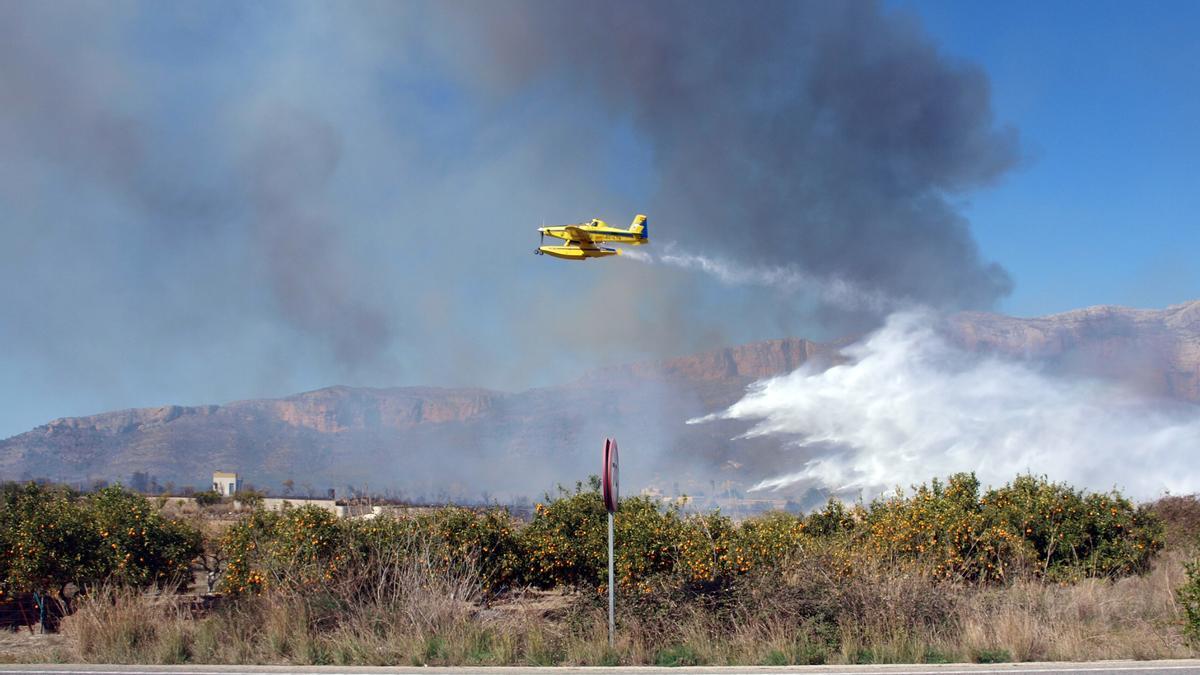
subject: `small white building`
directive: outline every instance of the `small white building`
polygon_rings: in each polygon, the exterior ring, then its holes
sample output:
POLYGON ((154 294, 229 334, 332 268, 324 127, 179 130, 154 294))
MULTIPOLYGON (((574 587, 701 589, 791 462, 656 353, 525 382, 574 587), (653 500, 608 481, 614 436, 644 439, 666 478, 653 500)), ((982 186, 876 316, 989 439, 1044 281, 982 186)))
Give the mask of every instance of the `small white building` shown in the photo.
POLYGON ((227 472, 215 471, 212 476, 212 490, 225 497, 232 496, 241 489, 242 483, 237 474, 233 472, 227 472))

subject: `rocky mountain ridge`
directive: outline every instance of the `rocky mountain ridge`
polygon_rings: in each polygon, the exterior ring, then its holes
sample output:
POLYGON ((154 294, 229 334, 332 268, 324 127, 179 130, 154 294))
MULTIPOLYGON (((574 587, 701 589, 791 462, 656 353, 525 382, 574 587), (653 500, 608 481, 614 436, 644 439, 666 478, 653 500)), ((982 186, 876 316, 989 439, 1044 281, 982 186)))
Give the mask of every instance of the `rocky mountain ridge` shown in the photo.
POLYGON ((1107 305, 1097 306, 1036 318, 1020 319, 997 314, 974 312, 955 314, 948 322, 960 345, 971 351, 999 353, 1011 357, 1044 361, 1065 372, 1116 379, 1132 385, 1149 394, 1200 403, 1200 301, 1193 301, 1158 310, 1136 309, 1107 305))
MULTIPOLYGON (((838 350, 846 341, 828 344, 787 337, 656 362, 639 363, 592 372, 564 385, 512 393, 473 388, 400 387, 379 389, 336 386, 277 399, 243 400, 222 405, 172 406, 116 411, 85 417, 59 419, 0 442, 0 480, 43 476, 58 480, 120 479, 142 470, 180 485, 204 485, 213 469, 234 469, 261 486, 274 487, 285 479, 322 488, 350 484, 395 485, 428 496, 474 496, 484 490, 532 494, 556 483, 593 472, 589 448, 606 435, 617 435, 627 446, 654 451, 628 454, 640 475, 655 476, 658 482, 675 480, 685 466, 725 480, 779 455, 778 441, 735 439, 745 429, 734 422, 687 425, 689 419, 719 410, 738 400, 751 382, 791 371, 805 363, 821 369, 842 360, 838 350)), ((1200 301, 1158 310, 1094 307, 1041 318, 1023 319, 984 313, 960 313, 945 319, 944 332, 968 350, 1036 360, 1062 372, 1119 379, 1150 394, 1200 404, 1200 301)))

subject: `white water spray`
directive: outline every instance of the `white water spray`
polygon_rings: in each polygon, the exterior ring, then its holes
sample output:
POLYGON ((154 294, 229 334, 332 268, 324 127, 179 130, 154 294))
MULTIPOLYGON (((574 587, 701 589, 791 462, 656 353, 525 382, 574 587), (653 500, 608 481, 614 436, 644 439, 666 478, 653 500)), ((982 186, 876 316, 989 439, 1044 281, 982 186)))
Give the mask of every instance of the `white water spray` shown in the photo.
POLYGON ((893 314, 882 329, 844 351, 852 362, 820 372, 807 366, 786 375, 755 383, 744 398, 723 412, 689 421, 694 424, 715 419, 741 419, 755 422, 747 436, 777 436, 793 439, 798 469, 760 481, 753 489, 778 489, 786 486, 805 485, 871 497, 898 486, 904 487, 956 472, 973 470, 985 484, 999 485, 1026 471, 1094 490, 1121 489, 1139 498, 1152 498, 1166 491, 1182 495, 1200 490, 1200 407, 1146 398, 1111 382, 1052 376, 1028 363, 972 354, 951 345, 934 330, 935 316, 924 311, 893 314))

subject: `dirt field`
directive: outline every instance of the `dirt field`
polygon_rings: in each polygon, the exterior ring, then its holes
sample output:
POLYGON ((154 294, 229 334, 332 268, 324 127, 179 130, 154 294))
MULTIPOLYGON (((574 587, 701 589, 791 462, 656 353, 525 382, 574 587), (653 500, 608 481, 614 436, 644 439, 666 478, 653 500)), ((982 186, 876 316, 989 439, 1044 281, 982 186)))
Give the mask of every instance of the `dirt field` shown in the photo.
POLYGON ((43 662, 52 660, 55 650, 63 645, 65 638, 60 634, 41 634, 39 630, 35 628, 32 633, 27 627, 19 630, 0 630, 0 663, 31 662, 43 662))

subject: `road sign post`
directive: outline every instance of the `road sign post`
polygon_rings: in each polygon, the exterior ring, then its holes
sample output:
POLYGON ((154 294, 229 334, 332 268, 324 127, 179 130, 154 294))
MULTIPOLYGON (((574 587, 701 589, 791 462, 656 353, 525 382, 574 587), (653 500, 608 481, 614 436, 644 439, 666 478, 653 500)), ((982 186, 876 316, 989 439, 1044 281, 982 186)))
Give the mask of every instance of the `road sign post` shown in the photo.
POLYGON ((605 442, 603 454, 602 485, 602 496, 607 513, 608 535, 608 576, 609 644, 610 648, 614 646, 615 624, 615 585, 614 562, 614 514, 618 510, 619 488, 619 473, 617 445, 615 439, 608 438, 605 442))
POLYGON ((608 595, 609 645, 611 649, 614 643, 615 621, 614 578, 614 565, 613 560, 614 538, 614 514, 610 511, 607 515, 608 535, 608 595))

